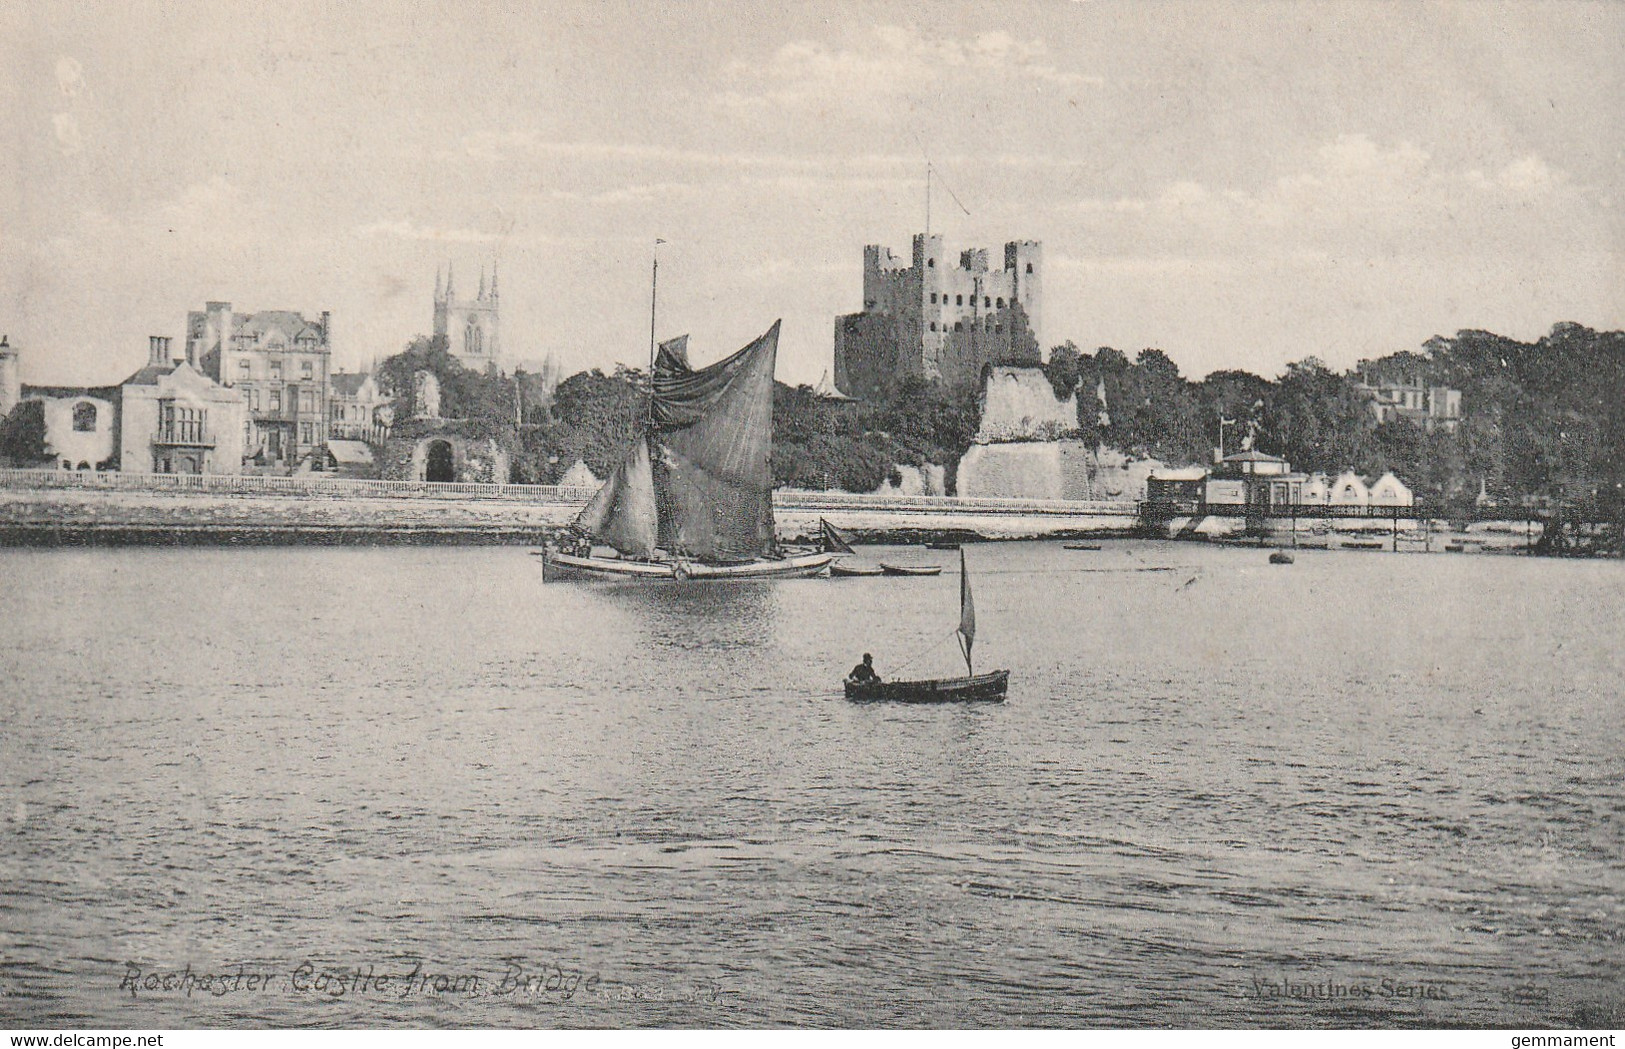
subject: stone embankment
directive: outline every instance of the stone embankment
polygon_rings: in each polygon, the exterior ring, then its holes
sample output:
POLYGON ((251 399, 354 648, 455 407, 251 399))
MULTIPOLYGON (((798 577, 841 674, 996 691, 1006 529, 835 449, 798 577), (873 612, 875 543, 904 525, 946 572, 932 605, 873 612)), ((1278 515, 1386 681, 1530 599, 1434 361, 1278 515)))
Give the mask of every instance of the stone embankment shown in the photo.
MULTIPOLYGON (((143 478, 126 475, 85 476, 0 470, 0 543, 39 545, 103 543, 540 543, 573 519, 591 493, 585 490, 537 486, 410 483, 284 478, 143 478)), ((854 495, 785 491, 775 495, 775 511, 782 540, 816 537, 821 517, 870 540, 921 540, 948 537, 1022 538, 1044 536, 1127 534, 1136 524, 1134 505, 854 495)))

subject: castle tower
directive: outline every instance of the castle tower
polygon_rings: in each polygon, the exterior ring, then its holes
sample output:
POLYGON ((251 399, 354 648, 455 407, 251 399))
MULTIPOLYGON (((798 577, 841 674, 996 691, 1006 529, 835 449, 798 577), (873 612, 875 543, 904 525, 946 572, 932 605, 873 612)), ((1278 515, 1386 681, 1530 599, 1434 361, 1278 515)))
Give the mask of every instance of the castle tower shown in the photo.
POLYGON ((0 334, 0 419, 7 417, 20 401, 20 381, 19 358, 17 350, 9 344, 8 337, 0 334))
POLYGON ((471 299, 458 299, 456 292, 452 267, 448 265, 444 287, 437 272, 434 305, 434 335, 445 339, 448 352, 465 367, 479 372, 500 371, 502 367, 500 341, 498 284, 495 266, 488 285, 482 268, 477 295, 471 299))

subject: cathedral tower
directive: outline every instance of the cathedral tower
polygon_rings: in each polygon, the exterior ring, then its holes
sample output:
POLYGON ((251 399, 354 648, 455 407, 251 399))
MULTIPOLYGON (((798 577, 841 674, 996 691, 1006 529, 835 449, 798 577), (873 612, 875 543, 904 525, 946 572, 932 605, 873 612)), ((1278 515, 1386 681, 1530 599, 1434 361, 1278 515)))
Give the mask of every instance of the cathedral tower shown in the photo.
POLYGON ((499 298, 496 267, 493 263, 489 287, 482 267, 477 295, 471 299, 459 299, 456 293, 452 267, 448 265, 444 279, 437 270, 434 304, 434 335, 445 338, 448 352, 465 367, 478 372, 502 371, 499 329, 499 298))

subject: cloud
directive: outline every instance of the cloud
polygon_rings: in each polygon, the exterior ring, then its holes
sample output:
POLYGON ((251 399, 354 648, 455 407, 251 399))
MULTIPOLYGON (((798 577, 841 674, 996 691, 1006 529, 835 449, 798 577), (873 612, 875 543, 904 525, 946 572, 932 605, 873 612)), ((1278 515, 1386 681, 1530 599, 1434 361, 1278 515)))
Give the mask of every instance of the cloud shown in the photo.
POLYGON ((1543 221, 1563 224, 1586 206, 1562 173, 1534 154, 1515 159, 1490 176, 1479 170, 1453 170, 1437 164, 1429 152, 1410 142, 1384 144, 1357 133, 1326 141, 1303 169, 1283 173, 1254 190, 1218 186, 1178 179, 1144 198, 1082 199, 1068 209, 1108 239, 1138 243, 1149 249, 1178 254, 1219 250, 1241 255, 1328 252, 1339 255, 1448 254, 1454 251, 1482 251, 1536 235, 1534 230, 1506 218, 1514 204, 1527 216, 1538 197, 1543 221))
POLYGON ((1065 71, 1045 61, 1046 49, 1041 39, 1022 40, 1000 30, 966 39, 926 36, 911 27, 876 26, 869 37, 850 49, 835 49, 813 40, 784 43, 765 64, 734 62, 725 72, 731 87, 716 94, 714 102, 728 108, 779 108, 820 107, 851 102, 869 105, 912 94, 936 94, 946 80, 971 74, 983 83, 1000 78, 1071 89, 1103 84, 1101 77, 1065 71))
POLYGON ((495 242, 499 239, 498 235, 478 230, 454 228, 420 226, 406 220, 369 222, 356 228, 356 233, 361 236, 374 237, 390 237, 414 241, 422 241, 442 243, 467 243, 482 244, 495 242))

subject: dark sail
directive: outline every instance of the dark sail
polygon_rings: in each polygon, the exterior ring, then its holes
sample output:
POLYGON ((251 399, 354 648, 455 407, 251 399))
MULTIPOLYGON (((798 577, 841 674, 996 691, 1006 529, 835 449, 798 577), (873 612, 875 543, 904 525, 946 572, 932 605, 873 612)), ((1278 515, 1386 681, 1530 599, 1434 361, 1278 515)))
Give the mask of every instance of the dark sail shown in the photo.
POLYGON ((574 526, 595 536, 625 555, 647 558, 654 555, 657 539, 657 520, 656 499, 647 440, 641 436, 635 441, 632 453, 617 468, 576 519, 574 526))
POLYGON ((826 552, 849 554, 855 553, 852 546, 852 537, 847 533, 821 518, 820 523, 822 532, 823 548, 826 552))
POLYGON ((767 333, 733 355, 703 369, 693 370, 675 353, 657 362, 653 383, 651 447, 660 517, 659 545, 675 554, 707 560, 740 560, 772 554, 775 546, 771 501, 772 479, 770 465, 773 383, 779 325, 777 321, 767 333))
POLYGON ((578 518, 577 525, 625 554, 647 558, 657 546, 672 554, 707 561, 745 560, 774 553, 776 547, 771 506, 772 479, 770 465, 773 383, 779 325, 777 321, 767 333, 728 358, 696 371, 687 362, 686 336, 660 344, 652 376, 651 428, 636 441, 634 450, 578 518))

